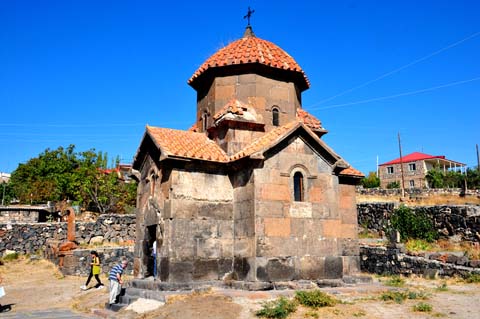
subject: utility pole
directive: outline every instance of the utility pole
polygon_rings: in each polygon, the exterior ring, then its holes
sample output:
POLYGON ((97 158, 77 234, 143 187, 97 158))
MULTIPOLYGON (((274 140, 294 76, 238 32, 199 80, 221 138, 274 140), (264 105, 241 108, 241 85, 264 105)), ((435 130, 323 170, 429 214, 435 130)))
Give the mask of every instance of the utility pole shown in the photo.
POLYGON ((6 183, 4 181, 2 182, 3 186, 3 190, 2 203, 1 205, 4 206, 5 192, 6 183))
POLYGON ((400 133, 398 133, 399 152, 400 154, 400 161, 401 179, 401 194, 402 200, 405 196, 405 189, 404 180, 403 163, 402 150, 400 137, 400 133))
POLYGON ((478 144, 476 144, 477 160, 477 170, 480 171, 480 160, 479 149, 478 144))

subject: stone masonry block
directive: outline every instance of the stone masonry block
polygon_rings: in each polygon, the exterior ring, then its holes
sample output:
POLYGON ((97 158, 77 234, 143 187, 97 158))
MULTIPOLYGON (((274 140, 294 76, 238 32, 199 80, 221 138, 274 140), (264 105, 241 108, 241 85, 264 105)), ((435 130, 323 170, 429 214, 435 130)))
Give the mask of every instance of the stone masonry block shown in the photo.
POLYGON ((189 261, 170 261, 169 268, 169 282, 188 282, 192 281, 194 268, 193 262, 189 261))
POLYGON ((328 256, 325 259, 325 278, 330 279, 335 279, 342 278, 343 276, 343 261, 342 257, 328 256))
POLYGON ((265 228, 265 236, 280 237, 289 237, 291 233, 291 231, 290 218, 264 218, 265 228))
POLYGON ((196 259, 193 263, 193 271, 192 276, 194 280, 206 280, 204 281, 213 280, 218 280, 220 276, 219 277, 218 259, 209 259, 205 260, 201 259, 196 259))
POLYGON ((291 199, 292 195, 290 194, 290 190, 288 185, 272 184, 264 184, 259 187, 260 190, 259 199, 263 200, 282 201, 289 202, 291 199))
POLYGON ((233 84, 229 85, 225 85, 217 86, 215 90, 215 94, 217 99, 229 100, 234 97, 235 93, 235 85, 233 84))
POLYGON ((270 96, 273 97, 278 100, 289 101, 289 92, 288 88, 282 87, 272 87, 270 90, 270 96))
POLYGON ((267 257, 290 256, 298 256, 299 249, 302 249, 301 244, 301 239, 297 238, 267 237, 257 238, 257 244, 256 253, 259 258, 260 256, 267 257))
POLYGON ((257 201, 256 212, 256 216, 259 217, 285 217, 284 210, 284 203, 279 201, 268 201, 265 200, 261 201, 257 201))
POLYGON ((315 203, 320 203, 324 202, 324 192, 322 188, 320 187, 311 187, 309 191, 309 198, 310 202, 315 203))
POLYGON ((358 220, 357 211, 355 207, 350 208, 352 209, 344 209, 340 210, 340 214, 342 223, 347 224, 357 224, 358 222, 358 220))
POLYGON ((297 260, 299 278, 307 280, 313 280, 317 279, 324 278, 325 272, 325 257, 307 256, 303 256, 297 260))

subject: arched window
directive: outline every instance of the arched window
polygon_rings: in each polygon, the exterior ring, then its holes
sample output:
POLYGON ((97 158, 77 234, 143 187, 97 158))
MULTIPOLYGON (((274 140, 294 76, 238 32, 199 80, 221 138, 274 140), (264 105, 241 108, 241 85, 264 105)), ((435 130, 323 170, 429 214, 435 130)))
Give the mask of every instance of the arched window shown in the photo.
POLYGON ((273 108, 272 111, 272 125, 275 126, 279 126, 279 109, 277 108, 273 108))
POLYGON ((208 116, 207 111, 204 111, 202 115, 202 130, 204 133, 207 129, 207 122, 208 116))
POLYGON ((293 177, 294 189, 294 200, 297 201, 304 201, 304 193, 303 180, 303 176, 301 172, 296 172, 293 177))

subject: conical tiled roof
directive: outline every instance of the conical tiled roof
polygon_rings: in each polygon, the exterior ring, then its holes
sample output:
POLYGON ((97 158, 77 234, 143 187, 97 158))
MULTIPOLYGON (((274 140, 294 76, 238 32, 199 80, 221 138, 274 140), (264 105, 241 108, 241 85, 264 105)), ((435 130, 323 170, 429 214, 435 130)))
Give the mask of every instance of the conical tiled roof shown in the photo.
POLYGON ((209 58, 199 67, 188 81, 189 85, 193 82, 208 69, 227 66, 245 64, 253 64, 257 63, 274 68, 300 73, 303 80, 302 86, 306 89, 310 86, 309 81, 304 72, 294 59, 287 53, 279 47, 271 42, 259 38, 254 35, 249 26, 247 30, 242 38, 233 42, 219 50, 209 58))

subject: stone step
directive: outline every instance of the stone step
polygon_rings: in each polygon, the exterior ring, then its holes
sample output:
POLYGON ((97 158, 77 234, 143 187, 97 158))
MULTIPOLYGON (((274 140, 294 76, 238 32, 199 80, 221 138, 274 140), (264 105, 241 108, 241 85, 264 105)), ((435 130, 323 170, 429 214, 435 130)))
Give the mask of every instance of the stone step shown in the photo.
POLYGON ((211 287, 224 287, 223 281, 211 281, 197 282, 179 283, 175 283, 163 282, 159 280, 143 279, 133 279, 127 283, 126 287, 129 288, 129 287, 156 291, 190 291, 192 290, 197 291, 201 291, 206 290, 211 287))
POLYGON ((134 302, 138 300, 140 297, 128 295, 124 295, 119 298, 119 301, 120 303, 129 305, 134 302))
POLYGON ((165 302, 165 292, 156 290, 143 289, 139 288, 129 287, 125 289, 127 290, 126 291, 124 296, 122 296, 122 300, 129 301, 128 303, 135 298, 137 299, 140 298, 150 299, 157 300, 163 302, 165 302))

